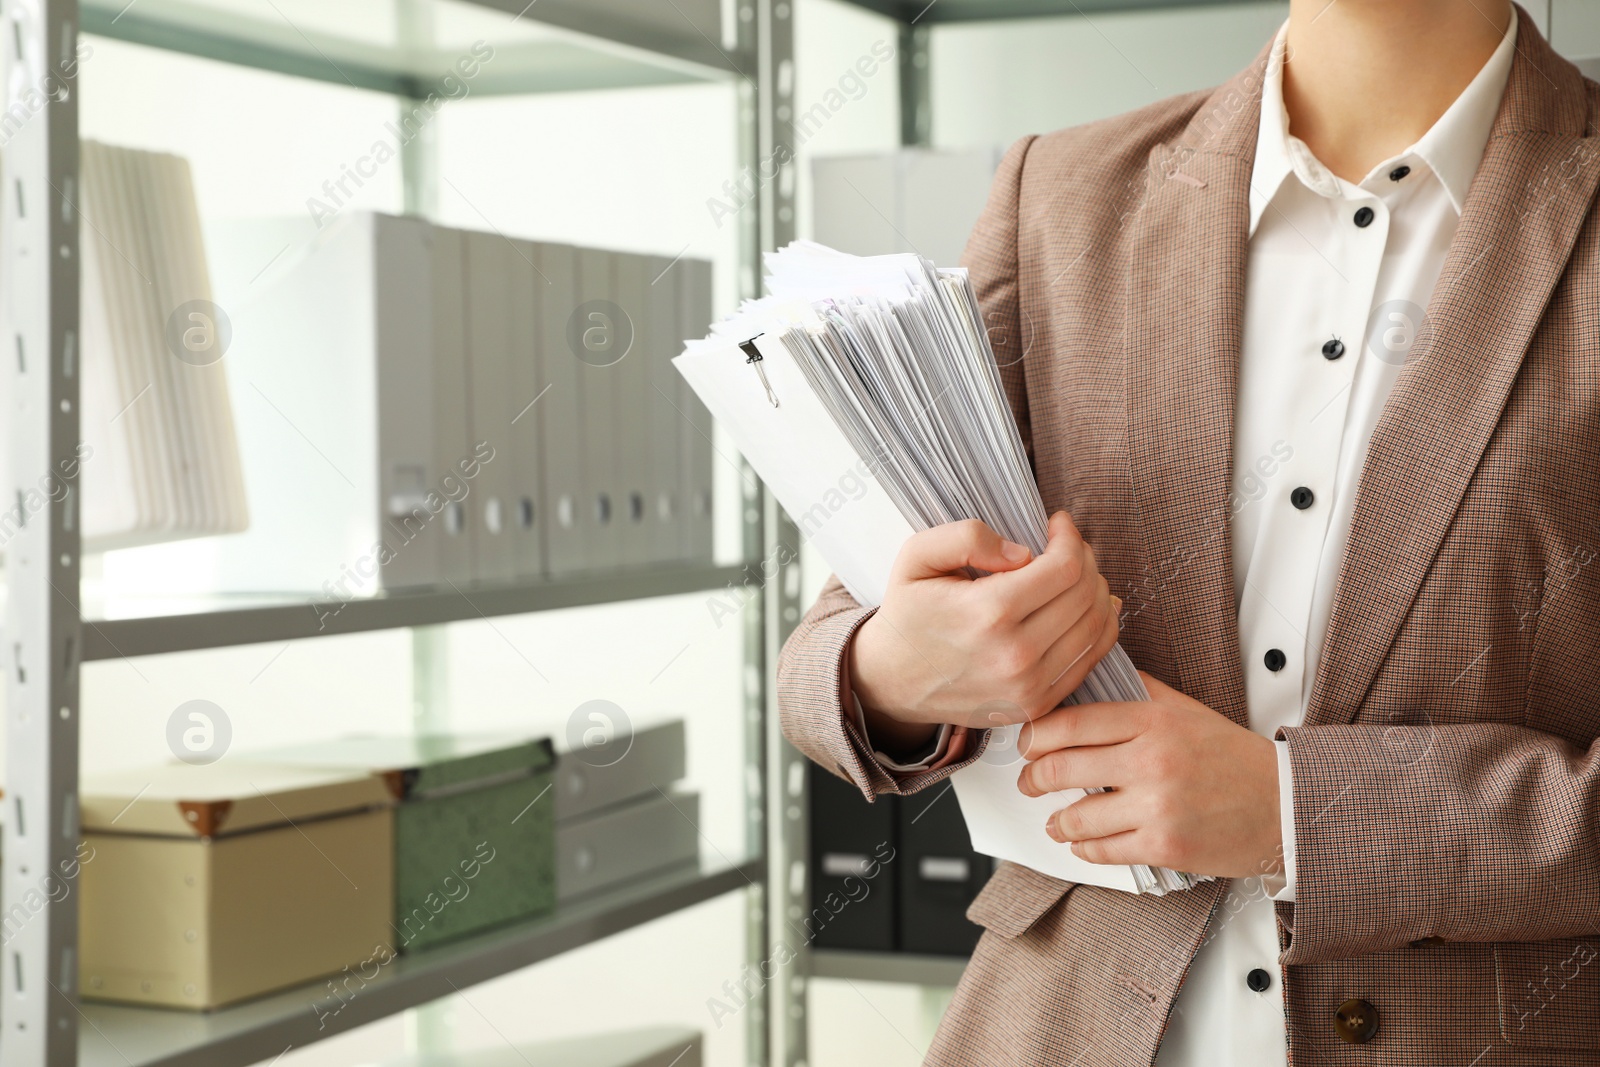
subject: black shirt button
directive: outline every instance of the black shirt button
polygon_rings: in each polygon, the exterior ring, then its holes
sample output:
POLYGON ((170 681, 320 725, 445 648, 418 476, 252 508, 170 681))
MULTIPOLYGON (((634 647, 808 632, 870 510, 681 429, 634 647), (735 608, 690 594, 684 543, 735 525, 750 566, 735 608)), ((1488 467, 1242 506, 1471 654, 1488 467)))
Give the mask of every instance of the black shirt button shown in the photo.
POLYGON ((1321 348, 1321 352, 1324 358, 1330 361, 1338 360, 1345 352, 1345 347, 1342 342, 1336 338, 1325 342, 1321 348))
POLYGON ((1311 507, 1316 499, 1312 490, 1304 486, 1293 489, 1290 496, 1291 504, 1298 510, 1305 510, 1311 507))
POLYGON ((1408 176, 1411 171, 1410 167, 1406 165, 1401 165, 1392 170, 1388 176, 1391 181, 1398 182, 1408 176))
POLYGON ((1272 983, 1271 975, 1267 970, 1260 968, 1254 968, 1246 974, 1246 983, 1249 989, 1257 993, 1267 992, 1272 983))
POLYGON ((1282 670, 1286 664, 1286 656, 1283 651, 1275 648, 1267 651, 1264 656, 1264 665, 1271 671, 1275 673, 1282 670))
POLYGON ((1355 213, 1353 221, 1357 227, 1364 228, 1370 225, 1375 216, 1373 210, 1369 207, 1363 206, 1355 213))
POLYGON ((1378 1013, 1373 1005, 1363 999, 1351 999, 1342 1003, 1335 1012, 1334 1021, 1336 1032, 1342 1041, 1354 1044, 1366 1044, 1378 1033, 1380 1022, 1378 1013))

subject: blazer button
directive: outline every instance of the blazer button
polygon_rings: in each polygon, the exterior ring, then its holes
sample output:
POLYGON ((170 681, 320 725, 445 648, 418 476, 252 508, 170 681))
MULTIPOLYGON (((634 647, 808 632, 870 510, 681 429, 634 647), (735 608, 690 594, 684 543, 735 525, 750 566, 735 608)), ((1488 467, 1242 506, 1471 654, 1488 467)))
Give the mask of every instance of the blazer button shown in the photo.
POLYGON ((1373 210, 1369 207, 1363 206, 1354 214, 1353 221, 1358 228, 1364 228, 1370 225, 1375 216, 1373 210))
POLYGON ((1273 647, 1264 654, 1264 665, 1271 671, 1275 673, 1282 670, 1286 664, 1286 654, 1282 651, 1273 647))
POLYGON ((1261 993, 1269 989, 1272 983, 1271 975, 1267 970, 1260 968, 1254 968, 1249 971, 1246 976, 1247 987, 1254 992, 1261 993))
POLYGON ((1345 352, 1345 347, 1342 341, 1335 338, 1327 341, 1321 346, 1321 352, 1324 358, 1330 361, 1338 360, 1345 352))
POLYGON ((1362 999, 1350 999, 1340 1005, 1334 1015, 1334 1025, 1339 1038, 1347 1043, 1364 1044, 1368 1042, 1377 1034, 1380 1024, 1378 1012, 1372 1004, 1362 999))

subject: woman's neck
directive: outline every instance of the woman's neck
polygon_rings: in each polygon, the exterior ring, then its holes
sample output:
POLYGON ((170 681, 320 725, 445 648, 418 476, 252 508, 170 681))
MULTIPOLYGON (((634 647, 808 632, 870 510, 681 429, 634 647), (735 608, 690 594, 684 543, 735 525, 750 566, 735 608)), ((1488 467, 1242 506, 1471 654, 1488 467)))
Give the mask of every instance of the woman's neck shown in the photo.
POLYGON ((1499 46, 1512 16, 1511 0, 1291 0, 1283 94, 1292 134, 1306 143, 1320 162, 1345 180, 1358 183, 1376 164, 1403 151, 1421 137, 1451 105, 1499 46))

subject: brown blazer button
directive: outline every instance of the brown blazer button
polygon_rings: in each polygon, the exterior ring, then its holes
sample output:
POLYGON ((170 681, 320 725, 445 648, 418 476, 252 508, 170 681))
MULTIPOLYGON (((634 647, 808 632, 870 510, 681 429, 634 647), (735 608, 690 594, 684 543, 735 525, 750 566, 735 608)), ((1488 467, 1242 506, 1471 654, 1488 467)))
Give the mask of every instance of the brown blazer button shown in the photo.
POLYGON ((1362 1044, 1369 1042, 1378 1032, 1380 1023, 1379 1015, 1373 1004, 1361 999, 1350 999, 1341 1004, 1335 1012, 1334 1019, 1335 1028, 1339 1037, 1347 1043, 1362 1044))
POLYGON ((1410 947, 1416 948, 1433 947, 1446 944, 1446 939, 1440 936, 1433 935, 1417 939, 1410 942, 1410 947))

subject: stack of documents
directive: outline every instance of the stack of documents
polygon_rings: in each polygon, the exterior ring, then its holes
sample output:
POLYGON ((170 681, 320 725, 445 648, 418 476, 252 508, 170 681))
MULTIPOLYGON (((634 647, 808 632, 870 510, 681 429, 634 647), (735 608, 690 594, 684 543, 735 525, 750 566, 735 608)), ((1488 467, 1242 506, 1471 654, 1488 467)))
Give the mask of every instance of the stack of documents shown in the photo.
POLYGON ((84 220, 82 288, 83 376, 82 398, 84 549, 93 551, 239 531, 248 526, 248 512, 229 393, 222 361, 230 331, 215 311, 190 168, 180 157, 84 142, 81 151, 84 220))
MULTIPOLYGON (((1001 384, 966 271, 940 268, 914 254, 858 258, 803 241, 767 257, 769 296, 748 303, 703 341, 692 342, 675 363, 782 504, 859 602, 879 605, 896 554, 913 531, 956 520, 979 518, 1003 536, 1042 553, 1048 520, 1001 384)), ((984 757, 955 774, 954 783, 976 850, 1068 880, 1154 894, 1190 887, 1202 878, 1159 868, 1104 866, 1081 861, 1043 832, 1047 816, 1083 795, 1075 790, 1031 799, 1017 789, 1016 725, 993 731, 984 757)), ((1132 663, 1119 645, 1096 667, 1071 699, 1076 703, 1149 699, 1132 663)))

